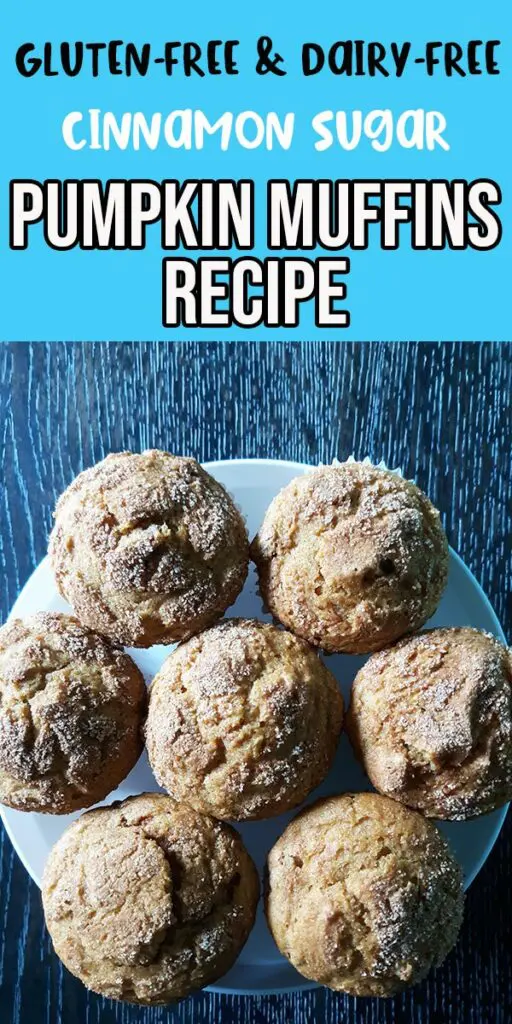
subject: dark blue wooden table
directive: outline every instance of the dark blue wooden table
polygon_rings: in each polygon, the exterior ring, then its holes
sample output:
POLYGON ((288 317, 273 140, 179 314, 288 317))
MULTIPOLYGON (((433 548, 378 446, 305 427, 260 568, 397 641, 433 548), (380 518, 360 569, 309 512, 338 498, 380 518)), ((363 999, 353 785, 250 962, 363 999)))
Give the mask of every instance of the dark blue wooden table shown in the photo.
MULTIPOLYGON (((325 462, 354 453, 400 467, 418 482, 441 509, 450 541, 480 580, 512 641, 511 522, 512 346, 493 345, 207 344, 91 344, 36 344, 0 345, 0 420, 3 488, 0 507, 1 614, 3 622, 21 586, 44 555, 55 499, 76 473, 113 450, 159 447, 205 460, 254 456, 325 462)), ((469 892, 461 940, 442 968, 410 993, 390 1001, 354 999, 316 989, 305 994, 254 998, 199 995, 174 1008, 142 1009, 106 1001, 88 993, 56 960, 45 932, 39 894, 0 828, 0 1024, 163 1024, 168 1022, 268 1024, 420 1022, 426 1024, 506 1024, 512 1020, 512 916, 511 855, 512 820, 510 815, 495 848, 469 892)))

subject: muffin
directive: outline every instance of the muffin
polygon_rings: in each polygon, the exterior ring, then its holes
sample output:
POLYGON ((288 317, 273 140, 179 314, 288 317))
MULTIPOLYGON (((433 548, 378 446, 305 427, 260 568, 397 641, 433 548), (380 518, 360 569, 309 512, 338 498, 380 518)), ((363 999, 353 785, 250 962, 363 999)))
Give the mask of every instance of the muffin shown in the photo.
POLYGON ((243 585, 248 569, 248 542, 244 521, 225 489, 192 459, 179 457, 160 451, 147 451, 140 454, 125 453, 113 454, 78 476, 59 499, 56 507, 54 528, 49 541, 49 553, 59 592, 68 600, 82 623, 123 645, 146 647, 156 644, 167 644, 184 639, 213 623, 236 598, 243 585))
POLYGON ((307 643, 274 626, 251 620, 229 619, 179 646, 165 662, 151 685, 146 737, 149 759, 158 782, 176 799, 185 801, 197 810, 224 819, 266 818, 296 806, 323 780, 333 760, 342 724, 343 701, 336 681, 307 643))
POLYGON ((146 690, 143 677, 134 662, 121 651, 111 647, 103 638, 82 628, 76 619, 63 614, 41 613, 25 620, 15 619, 0 629, 0 801, 19 810, 63 814, 101 801, 119 785, 135 764, 142 750, 141 732, 146 705, 146 690))
POLYGON ((490 634, 469 628, 448 628, 425 631, 371 657, 356 676, 353 686, 349 720, 349 732, 354 747, 376 789, 432 817, 457 820, 489 812, 512 798, 512 653, 490 634))
POLYGON ((362 653, 374 651, 419 628, 435 612, 448 576, 448 545, 437 511, 416 485, 397 474, 369 463, 348 462, 318 468, 293 480, 272 502, 250 550, 258 569, 261 595, 271 612, 280 622, 311 643, 333 652, 362 653))
POLYGON ((358 996, 390 996, 422 980, 431 968, 440 965, 456 941, 462 918, 463 896, 461 872, 438 828, 418 814, 377 794, 362 793, 329 798, 306 809, 290 824, 269 854, 266 911, 270 929, 280 950, 305 977, 334 989, 358 996))
POLYGON ((111 998, 149 1005, 169 1003, 215 981, 231 967, 252 929, 259 892, 257 872, 236 831, 160 794, 145 794, 84 814, 65 831, 51 852, 44 874, 42 894, 46 923, 56 951, 68 969, 93 991, 111 998))

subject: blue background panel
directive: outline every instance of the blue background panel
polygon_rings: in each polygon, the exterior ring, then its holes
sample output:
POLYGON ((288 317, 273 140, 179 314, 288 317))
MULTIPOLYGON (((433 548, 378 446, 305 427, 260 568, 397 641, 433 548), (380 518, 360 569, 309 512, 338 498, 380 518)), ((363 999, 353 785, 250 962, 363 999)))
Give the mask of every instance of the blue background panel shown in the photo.
POLYGON ((40 225, 32 229, 28 251, 7 251, 3 266, 2 338, 52 340, 153 339, 193 336, 200 339, 318 338, 366 340, 503 339, 510 337, 507 278, 511 252, 508 212, 511 173, 508 105, 511 97, 509 61, 510 3, 427 3, 303 4, 258 2, 257 7, 229 2, 220 6, 200 2, 193 5, 101 3, 93 0, 84 5, 41 5, 30 0, 4 10, 2 85, 8 100, 3 120, 2 240, 7 246, 7 191, 9 178, 254 178, 256 185, 256 256, 265 255, 265 192, 268 178, 492 178, 500 184, 504 199, 500 212, 504 225, 502 244, 489 252, 412 252, 407 241, 398 251, 380 251, 376 239, 367 251, 340 253, 351 257, 347 302, 352 321, 349 329, 315 329, 313 303, 305 304, 297 330, 165 329, 161 326, 161 254, 158 230, 149 230, 147 249, 136 252, 54 252, 45 245, 40 225), (164 112, 187 107, 203 109, 212 121, 224 111, 296 112, 295 138, 290 150, 245 150, 234 144, 223 153, 215 136, 199 151, 167 148, 131 150, 68 150, 61 137, 61 123, 68 111, 96 108, 122 115, 124 111, 164 112), (99 76, 22 78, 15 69, 14 54, 21 42, 33 41, 39 50, 45 41, 98 41, 116 38, 161 47, 165 40, 238 39, 238 77, 184 77, 180 70, 170 79, 154 64, 146 78, 99 76), (325 71, 305 79, 300 68, 301 43, 314 41, 326 46, 339 39, 410 42, 416 55, 428 40, 465 42, 474 39, 501 39, 498 55, 501 75, 446 79, 439 71, 430 79, 422 66, 412 63, 402 78, 336 77, 325 71), (310 118, 321 110, 378 108, 440 110, 446 118, 450 151, 407 150, 395 145, 381 153, 364 141, 352 152, 335 147, 316 152, 310 118), (269 34, 286 61, 287 77, 255 74, 255 43, 262 34, 269 34))

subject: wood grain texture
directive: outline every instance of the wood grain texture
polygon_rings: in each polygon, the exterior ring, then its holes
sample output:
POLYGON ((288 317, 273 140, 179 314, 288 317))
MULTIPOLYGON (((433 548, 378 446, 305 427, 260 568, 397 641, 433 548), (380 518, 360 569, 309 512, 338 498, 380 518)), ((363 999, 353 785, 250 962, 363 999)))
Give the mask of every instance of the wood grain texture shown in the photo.
MULTIPOLYGON (((0 501, 1 616, 4 621, 17 593, 45 552, 55 499, 76 473, 114 449, 160 447, 206 460, 254 456, 327 462, 353 453, 398 466, 417 481, 441 509, 450 541, 477 576, 493 603, 508 636, 512 640, 511 523, 512 346, 489 344, 195 344, 30 344, 0 345, 0 411, 2 490, 0 501)), ((147 1010, 111 1003, 89 993, 59 965, 45 933, 39 895, 0 828, 0 1024, 261 1024, 363 1024, 508 1024, 512 1018, 512 966, 507 951, 512 939, 512 888, 510 884, 512 821, 510 814, 498 843, 468 895, 464 929, 458 945, 441 969, 405 996, 389 1001, 354 999, 316 989, 302 995, 254 998, 199 995, 174 1008, 147 1010)))

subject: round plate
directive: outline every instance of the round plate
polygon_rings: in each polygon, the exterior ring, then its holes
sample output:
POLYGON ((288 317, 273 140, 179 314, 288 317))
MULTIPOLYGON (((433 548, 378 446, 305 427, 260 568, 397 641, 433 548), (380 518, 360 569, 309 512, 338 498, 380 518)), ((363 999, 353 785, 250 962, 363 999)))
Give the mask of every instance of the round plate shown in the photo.
MULTIPOLYGON (((295 477, 311 468, 301 464, 274 460, 247 459, 209 463, 205 468, 228 489, 246 517, 250 536, 254 536, 273 497, 295 477)), ((236 964, 214 989, 220 992, 258 994, 311 987, 278 952, 268 930, 260 907, 255 927, 236 964)), ((438 626, 468 625, 486 630, 505 640, 503 632, 488 600, 475 579, 456 553, 451 551, 448 584, 439 608, 430 624, 438 626)), ((11 841, 31 877, 40 886, 42 873, 49 851, 71 820, 79 815, 53 816, 19 812, 2 807, 3 821, 11 841)), ((467 888, 481 868, 497 837, 504 820, 507 807, 469 822, 441 823, 440 828, 448 838, 463 868, 467 888)), ((48 561, 44 559, 31 576, 12 609, 11 616, 26 616, 41 610, 69 610, 69 606, 58 596, 48 561)), ((330 775, 310 799, 333 793, 371 788, 344 734, 330 775)), ((267 853, 293 815, 289 813, 266 821, 246 823, 238 827, 251 854, 261 871, 267 853)), ((142 792, 158 790, 144 754, 126 780, 106 802, 142 792)), ((245 588, 228 614, 266 619, 258 593, 252 566, 245 588)), ((365 658, 334 654, 326 659, 329 668, 336 675, 347 703, 353 677, 365 658)), ((169 647, 158 646, 147 650, 128 650, 149 681, 170 651, 169 647)))

